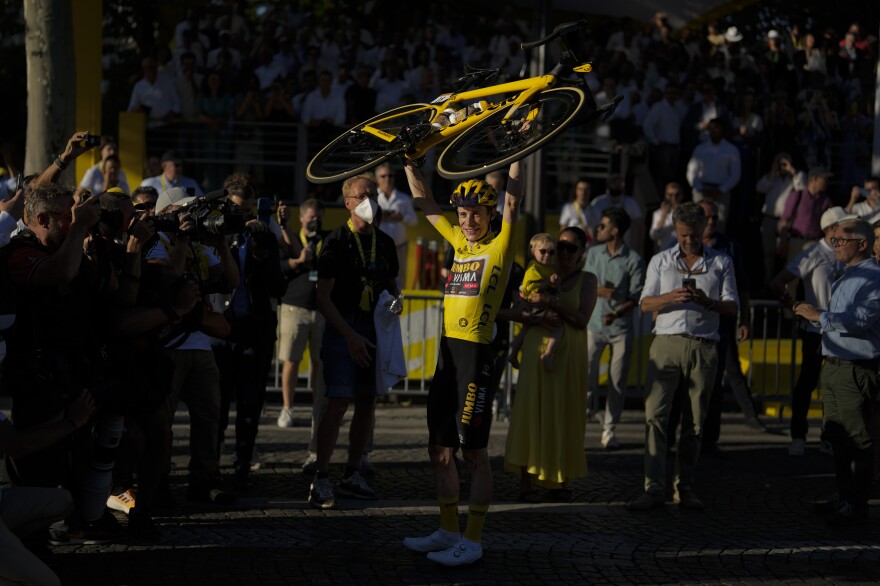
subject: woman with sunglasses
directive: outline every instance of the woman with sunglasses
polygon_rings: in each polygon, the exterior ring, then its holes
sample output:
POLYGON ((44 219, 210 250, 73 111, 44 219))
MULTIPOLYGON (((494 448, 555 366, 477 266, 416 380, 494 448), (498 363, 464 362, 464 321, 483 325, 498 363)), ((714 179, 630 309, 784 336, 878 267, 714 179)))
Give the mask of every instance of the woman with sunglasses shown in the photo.
POLYGON ((584 434, 586 422, 587 340, 586 326, 596 302, 597 281, 595 276, 582 270, 587 241, 585 232, 575 226, 562 230, 556 245, 559 296, 555 297, 545 293, 538 296, 536 302, 549 310, 544 318, 531 318, 527 310, 522 313, 521 322, 543 326, 530 327, 523 344, 522 361, 510 423, 505 454, 507 469, 521 475, 521 501, 536 502, 543 499, 532 484, 549 489, 547 500, 568 501, 574 498, 570 484, 574 479, 585 476, 587 471, 584 453, 584 434), (554 359, 556 368, 550 372, 539 363, 548 339, 549 330, 561 326, 565 330, 554 359))

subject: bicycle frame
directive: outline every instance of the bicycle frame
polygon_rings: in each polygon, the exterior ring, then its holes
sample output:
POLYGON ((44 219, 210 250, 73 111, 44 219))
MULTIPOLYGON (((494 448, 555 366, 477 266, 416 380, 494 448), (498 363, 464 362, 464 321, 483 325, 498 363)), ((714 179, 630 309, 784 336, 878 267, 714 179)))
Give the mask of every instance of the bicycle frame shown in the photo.
MULTIPOLYGON (((464 120, 457 123, 451 123, 439 131, 430 133, 415 144, 413 152, 403 154, 408 159, 418 159, 436 145, 460 134, 499 108, 510 106, 510 110, 503 120, 505 123, 514 109, 527 102, 535 95, 556 85, 558 77, 552 73, 521 80, 455 93, 441 95, 422 110, 435 110, 431 120, 455 103, 479 101, 483 109, 470 115, 464 120), (479 99, 499 94, 515 94, 500 101, 494 102, 479 99), (441 98, 442 102, 437 103, 441 98)), ((372 126, 364 126, 362 130, 390 143, 397 137, 372 126)), ((375 123, 387 121, 401 115, 395 115, 375 121, 375 123)), ((409 116, 420 109, 408 111, 405 115, 409 116)), ((574 69, 579 70, 589 64, 585 64, 574 69)))

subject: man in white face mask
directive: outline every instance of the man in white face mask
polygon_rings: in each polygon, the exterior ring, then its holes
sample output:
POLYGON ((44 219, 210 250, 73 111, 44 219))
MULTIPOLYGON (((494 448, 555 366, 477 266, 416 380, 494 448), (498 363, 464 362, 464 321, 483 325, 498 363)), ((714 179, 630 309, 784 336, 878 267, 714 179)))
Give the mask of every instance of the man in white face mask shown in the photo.
POLYGON ((318 427, 317 446, 317 472, 310 489, 309 501, 316 507, 326 509, 335 507, 335 493, 327 472, 341 422, 349 404, 354 401, 355 411, 351 422, 347 465, 337 492, 354 498, 373 499, 375 494, 358 472, 372 425, 376 393, 375 358, 376 335, 373 316, 380 294, 386 290, 396 296, 400 293, 396 280, 399 269, 394 239, 372 226, 378 212, 377 189, 372 175, 359 175, 345 181, 342 188, 344 205, 351 215, 347 222, 326 237, 318 260, 317 307, 326 320, 321 356, 324 364, 324 376, 328 408, 318 427))

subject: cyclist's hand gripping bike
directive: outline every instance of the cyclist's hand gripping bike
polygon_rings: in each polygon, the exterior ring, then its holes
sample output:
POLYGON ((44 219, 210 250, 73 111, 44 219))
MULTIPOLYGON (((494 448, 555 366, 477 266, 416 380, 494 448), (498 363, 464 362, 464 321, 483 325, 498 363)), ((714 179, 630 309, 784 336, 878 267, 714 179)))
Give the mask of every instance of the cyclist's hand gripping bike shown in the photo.
POLYGON ((370 169, 395 156, 418 160, 435 145, 450 141, 437 160, 437 172, 446 179, 459 180, 501 168, 532 153, 551 140, 570 124, 609 116, 622 99, 619 95, 599 109, 582 75, 592 70, 591 63, 578 61, 565 38, 586 28, 586 22, 582 20, 557 26, 551 34, 540 40, 520 45, 524 51, 558 39, 563 49, 560 61, 548 74, 507 83, 471 89, 499 73, 499 69, 466 69, 466 74, 458 80, 454 91, 439 96, 429 104, 415 104, 398 107, 378 115, 352 128, 326 146, 312 159, 307 168, 308 179, 314 183, 326 183, 343 180, 370 169), (566 79, 559 76, 568 72, 576 74, 576 79, 566 79))

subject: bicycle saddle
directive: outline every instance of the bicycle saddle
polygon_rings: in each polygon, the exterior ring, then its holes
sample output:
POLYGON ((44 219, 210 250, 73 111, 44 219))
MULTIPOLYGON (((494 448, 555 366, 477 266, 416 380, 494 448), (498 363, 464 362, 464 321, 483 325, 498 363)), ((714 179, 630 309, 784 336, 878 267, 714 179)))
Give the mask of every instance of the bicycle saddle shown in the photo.
POLYGON ((457 92, 469 86, 490 79, 501 72, 501 68, 476 68, 465 64, 463 76, 455 80, 454 84, 457 92))

